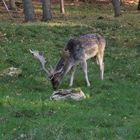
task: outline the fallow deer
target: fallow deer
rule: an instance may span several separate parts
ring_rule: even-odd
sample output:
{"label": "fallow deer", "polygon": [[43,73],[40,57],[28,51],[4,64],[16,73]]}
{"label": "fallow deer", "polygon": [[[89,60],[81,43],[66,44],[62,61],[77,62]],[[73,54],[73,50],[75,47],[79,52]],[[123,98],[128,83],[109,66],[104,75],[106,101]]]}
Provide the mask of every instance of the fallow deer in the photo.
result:
{"label": "fallow deer", "polygon": [[38,51],[34,51],[30,50],[30,51],[36,59],[38,59],[42,66],[43,70],[47,73],[49,78],[51,81],[53,88],[53,89],[57,89],[64,76],[71,70],[72,70],[72,73],[69,86],[70,85],[71,87],[73,84],[75,69],[78,64],[81,64],[81,66],[84,72],[87,85],[88,86],[90,86],[90,83],[88,79],[88,72],[87,63],[86,61],[91,58],[96,57],[98,65],[99,65],[100,72],[100,76],[101,80],[103,80],[104,74],[104,61],[103,63],[104,52],[106,44],[105,38],[102,35],[98,34],[94,33],[96,34],[88,34],[78,37],[76,37],[72,39],[70,39],[64,48],[62,55],[55,68],[53,70],[51,67],[51,71],[45,68],[46,62],[46,61],[43,55]]}

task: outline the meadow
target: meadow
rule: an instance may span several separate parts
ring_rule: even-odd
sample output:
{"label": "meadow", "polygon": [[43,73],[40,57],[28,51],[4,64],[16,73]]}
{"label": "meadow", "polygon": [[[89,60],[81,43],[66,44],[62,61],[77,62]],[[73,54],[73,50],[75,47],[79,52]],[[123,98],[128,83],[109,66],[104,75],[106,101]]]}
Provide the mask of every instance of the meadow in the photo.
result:
{"label": "meadow", "polygon": [[[140,20],[140,13],[136,11],[136,6],[122,7],[122,16],[115,18],[113,16],[112,5],[89,5],[81,4],[80,6],[68,5],[66,7],[66,16],[59,14],[58,6],[53,6],[53,19],[48,22],[42,22],[38,21],[33,23],[24,23],[20,21],[14,22],[3,20],[0,21],[0,72],[9,67],[13,66],[22,69],[23,73],[20,77],[0,76],[0,139],[3,140],[140,140]],[[40,70],[40,66],[38,62],[34,60],[29,52],[29,49],[39,50],[44,53],[49,65],[55,66],[60,56],[60,52],[66,44],[69,39],[78,36],[88,33],[95,33],[95,32],[103,34],[107,41],[105,53],[105,72],[104,81],[100,81],[98,66],[90,60],[88,61],[89,77],[91,83],[91,87],[86,87],[83,72],[79,66],[76,72],[74,83],[74,88],[80,87],[83,90],[87,97],[86,99],[78,102],[72,101],[51,101],[49,98],[53,91],[50,81],[47,79],[45,74]],[[68,88],[70,76],[69,73],[63,80],[60,88]]]}

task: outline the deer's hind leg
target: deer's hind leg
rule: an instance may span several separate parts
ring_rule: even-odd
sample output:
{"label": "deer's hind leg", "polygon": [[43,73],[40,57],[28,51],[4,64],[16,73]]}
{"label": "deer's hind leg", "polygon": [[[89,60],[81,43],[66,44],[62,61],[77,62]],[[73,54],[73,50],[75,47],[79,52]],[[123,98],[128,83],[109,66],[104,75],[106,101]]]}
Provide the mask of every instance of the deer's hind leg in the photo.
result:
{"label": "deer's hind leg", "polygon": [[97,54],[97,58],[99,65],[100,75],[100,79],[103,80],[104,78],[104,61],[103,63],[104,52],[102,50],[101,52]]}

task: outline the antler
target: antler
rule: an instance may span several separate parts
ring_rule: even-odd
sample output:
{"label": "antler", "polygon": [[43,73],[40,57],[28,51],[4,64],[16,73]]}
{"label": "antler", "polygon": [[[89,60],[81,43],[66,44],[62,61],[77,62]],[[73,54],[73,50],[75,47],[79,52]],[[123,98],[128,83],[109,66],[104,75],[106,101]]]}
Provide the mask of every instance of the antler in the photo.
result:
{"label": "antler", "polygon": [[61,67],[61,69],[56,71],[55,73],[54,71],[54,75],[58,73],[62,72],[63,67],[62,69]]}
{"label": "antler", "polygon": [[61,73],[63,68],[59,69],[61,70],[54,71],[53,69],[52,75],[50,79],[51,80],[55,75],[56,74],[60,73],[60,71]]}
{"label": "antler", "polygon": [[34,57],[35,58],[38,60],[39,60],[40,64],[41,62],[42,68],[48,75],[50,75],[50,73],[45,67],[45,65],[47,62],[43,55],[43,54],[38,51],[32,51],[30,48],[29,50],[30,52]]}
{"label": "antler", "polygon": [[49,75],[47,76],[51,76],[53,78],[55,74],[60,73],[62,71],[62,67],[60,70],[56,71],[54,71],[54,70],[51,65],[49,70],[48,71],[45,67],[45,65],[47,62],[43,55],[43,54],[38,51],[34,51],[30,49],[29,50],[30,52],[34,57],[36,59],[41,63],[42,69]]}
{"label": "antler", "polygon": [[54,68],[53,70],[52,66],[50,66],[50,70],[49,70],[51,75],[52,74],[54,73]]}

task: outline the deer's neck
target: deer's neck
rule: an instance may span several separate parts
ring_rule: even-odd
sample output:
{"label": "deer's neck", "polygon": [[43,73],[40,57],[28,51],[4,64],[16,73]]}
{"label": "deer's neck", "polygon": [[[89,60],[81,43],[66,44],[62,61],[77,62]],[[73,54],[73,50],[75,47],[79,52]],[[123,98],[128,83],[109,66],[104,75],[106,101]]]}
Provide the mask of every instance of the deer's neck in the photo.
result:
{"label": "deer's neck", "polygon": [[64,77],[71,69],[73,67],[73,63],[69,62],[71,61],[64,62],[64,61],[62,58],[57,65],[56,70],[62,69],[62,70],[59,74],[58,79],[59,77],[59,81],[61,81]]}

